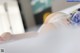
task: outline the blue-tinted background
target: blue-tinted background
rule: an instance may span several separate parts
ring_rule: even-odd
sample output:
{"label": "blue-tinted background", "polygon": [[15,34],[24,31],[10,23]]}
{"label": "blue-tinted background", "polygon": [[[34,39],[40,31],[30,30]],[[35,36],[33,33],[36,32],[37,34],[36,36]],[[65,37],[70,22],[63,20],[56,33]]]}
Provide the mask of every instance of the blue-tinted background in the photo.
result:
{"label": "blue-tinted background", "polygon": [[66,0],[69,2],[80,2],[80,0]]}

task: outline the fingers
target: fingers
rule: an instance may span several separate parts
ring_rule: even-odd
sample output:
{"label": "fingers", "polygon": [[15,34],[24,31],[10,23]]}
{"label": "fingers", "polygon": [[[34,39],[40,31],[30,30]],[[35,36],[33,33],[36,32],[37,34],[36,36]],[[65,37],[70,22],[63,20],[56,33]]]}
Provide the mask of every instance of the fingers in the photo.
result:
{"label": "fingers", "polygon": [[4,41],[5,40],[1,37],[0,36],[0,41]]}
{"label": "fingers", "polygon": [[3,33],[0,37],[0,41],[5,41],[10,40],[12,35],[10,34],[12,33],[7,32],[5,33]]}

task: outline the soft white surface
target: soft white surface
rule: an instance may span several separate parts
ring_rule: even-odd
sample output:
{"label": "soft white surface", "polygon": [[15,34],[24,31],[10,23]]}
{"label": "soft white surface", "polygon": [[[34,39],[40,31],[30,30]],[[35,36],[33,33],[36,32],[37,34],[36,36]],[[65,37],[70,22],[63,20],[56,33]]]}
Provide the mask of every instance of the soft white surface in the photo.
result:
{"label": "soft white surface", "polygon": [[66,26],[68,27],[62,26],[64,27],[60,26],[61,27],[55,30],[52,29],[51,31],[41,34],[40,33],[37,37],[24,39],[12,42],[8,43],[7,43],[0,45],[0,48],[3,48],[5,51],[5,53],[80,53],[80,28],[77,26]]}

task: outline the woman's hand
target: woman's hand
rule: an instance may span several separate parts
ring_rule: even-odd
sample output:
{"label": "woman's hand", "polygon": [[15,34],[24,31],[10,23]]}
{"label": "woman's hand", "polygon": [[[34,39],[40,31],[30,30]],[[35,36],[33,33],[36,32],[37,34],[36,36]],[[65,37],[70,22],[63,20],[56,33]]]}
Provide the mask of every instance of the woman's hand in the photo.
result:
{"label": "woman's hand", "polygon": [[6,32],[0,35],[0,41],[5,41],[10,40],[12,35],[10,34],[12,33]]}

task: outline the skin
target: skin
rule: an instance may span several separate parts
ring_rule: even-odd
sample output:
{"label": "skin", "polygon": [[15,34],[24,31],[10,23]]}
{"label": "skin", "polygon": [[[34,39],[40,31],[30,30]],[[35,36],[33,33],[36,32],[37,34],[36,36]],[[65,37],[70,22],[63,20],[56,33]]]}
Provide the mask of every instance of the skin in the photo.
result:
{"label": "skin", "polygon": [[[57,16],[61,14],[61,15],[65,13],[57,12],[56,13],[52,13],[52,14],[48,16],[43,25],[44,25],[41,29],[41,31],[39,32],[28,32],[21,34],[12,34],[8,32],[4,33],[0,36],[0,41],[7,41],[11,39],[15,39],[28,38],[34,37],[41,33],[42,33],[52,30],[50,29],[55,29],[56,27],[53,23],[49,23],[49,20],[52,18],[54,18],[54,16]],[[66,19],[62,19],[62,23],[63,21],[65,25],[66,24],[67,26],[68,22]],[[17,36],[14,36],[15,35]]]}

